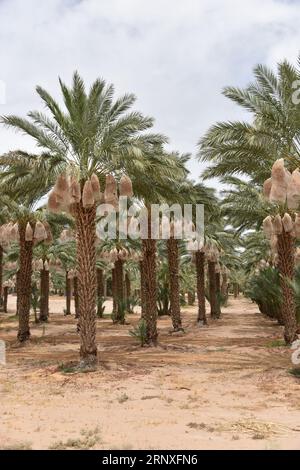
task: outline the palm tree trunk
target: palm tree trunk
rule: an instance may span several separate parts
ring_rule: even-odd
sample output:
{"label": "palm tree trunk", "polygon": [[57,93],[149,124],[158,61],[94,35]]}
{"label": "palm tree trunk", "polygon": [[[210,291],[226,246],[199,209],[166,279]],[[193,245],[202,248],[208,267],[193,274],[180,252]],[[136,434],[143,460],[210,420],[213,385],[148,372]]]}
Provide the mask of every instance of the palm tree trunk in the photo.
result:
{"label": "palm tree trunk", "polygon": [[1,244],[0,246],[0,309],[4,308],[3,307],[3,248]]}
{"label": "palm tree trunk", "polygon": [[74,295],[75,313],[75,318],[79,319],[79,305],[78,288],[78,280],[77,276],[75,276],[73,282],[74,291]]}
{"label": "palm tree trunk", "polygon": [[48,320],[49,312],[49,271],[44,269],[43,268],[40,272],[40,308],[39,321],[44,322]]}
{"label": "palm tree trunk", "polygon": [[222,280],[221,291],[222,295],[226,298],[227,301],[228,297],[228,281],[227,274],[225,271],[222,275]]}
{"label": "palm tree trunk", "polygon": [[234,298],[237,298],[239,294],[239,287],[237,283],[234,283],[233,288],[234,294]]}
{"label": "palm tree trunk", "polygon": [[18,317],[19,313],[19,294],[18,292],[20,275],[20,271],[19,269],[16,273],[16,292],[17,296],[16,301],[16,314]]}
{"label": "palm tree trunk", "polygon": [[278,236],[278,253],[279,261],[278,266],[280,274],[280,280],[283,300],[281,312],[284,323],[284,338],[287,344],[291,344],[296,339],[297,335],[296,309],[295,306],[294,293],[289,284],[289,280],[293,280],[294,276],[295,264],[294,257],[295,247],[293,239],[291,235],[283,230],[282,234]]}
{"label": "palm tree trunk", "polygon": [[101,318],[103,317],[103,313],[101,307],[101,301],[103,300],[104,296],[104,286],[103,273],[103,269],[99,268],[97,268],[97,317]]}
{"label": "palm tree trunk", "polygon": [[195,301],[195,295],[194,291],[189,291],[187,292],[188,304],[189,306],[193,306]]}
{"label": "palm tree trunk", "polygon": [[65,284],[66,306],[65,315],[71,315],[71,306],[72,288],[71,280],[68,276],[68,271],[66,271],[65,280]]}
{"label": "palm tree trunk", "polygon": [[112,271],[112,279],[111,286],[112,290],[113,308],[112,317],[114,318],[117,312],[117,303],[116,286],[116,275],[115,268],[113,268]]}
{"label": "palm tree trunk", "polygon": [[79,304],[80,314],[79,321],[80,343],[80,365],[84,367],[87,366],[94,366],[97,361],[96,330],[96,236],[96,206],[87,209],[82,207],[82,202],[77,204],[76,211],[77,243],[78,288]]}
{"label": "palm tree trunk", "polygon": [[168,262],[169,273],[170,293],[170,310],[172,323],[174,331],[182,330],[181,316],[180,307],[180,298],[179,275],[179,262],[178,245],[178,241],[172,237],[167,240]]}
{"label": "palm tree trunk", "polygon": [[20,266],[18,280],[18,290],[17,288],[18,304],[19,328],[17,337],[20,342],[23,342],[29,339],[30,335],[29,319],[30,315],[31,286],[32,266],[32,261],[33,241],[25,241],[25,235],[26,225],[19,223],[20,247],[20,251],[19,260]]}
{"label": "palm tree trunk", "polygon": [[215,266],[215,262],[213,261],[208,261],[208,267],[209,287],[209,296],[211,312],[210,311],[212,319],[213,318],[217,318],[218,316],[217,298],[216,293],[216,279]]}
{"label": "palm tree trunk", "polygon": [[143,318],[145,317],[146,305],[146,299],[145,286],[145,282],[144,263],[142,259],[140,262],[140,287],[141,307],[141,318]]}
{"label": "palm tree trunk", "polygon": [[123,260],[117,259],[114,264],[115,268],[116,295],[116,314],[114,320],[114,321],[119,323],[124,324],[125,320],[124,290],[123,277]]}
{"label": "palm tree trunk", "polygon": [[7,313],[8,295],[9,287],[7,286],[6,285],[3,289],[3,309],[4,313]]}
{"label": "palm tree trunk", "polygon": [[126,270],[125,276],[125,280],[126,298],[126,307],[128,312],[132,311],[131,310],[130,306],[131,292],[131,280],[128,272]]}
{"label": "palm tree trunk", "polygon": [[197,322],[204,324],[202,325],[207,325],[206,311],[205,300],[205,271],[204,267],[205,263],[205,254],[200,251],[196,251],[196,262],[197,284],[197,289],[198,309],[198,313]]}
{"label": "palm tree trunk", "polygon": [[146,344],[156,346],[158,334],[157,329],[157,290],[156,267],[156,240],[151,238],[151,216],[150,209],[148,209],[148,238],[142,240],[144,274],[145,310],[144,318],[146,323]]}
{"label": "palm tree trunk", "polygon": [[220,318],[221,314],[221,305],[220,300],[221,302],[221,283],[220,272],[216,272],[215,276],[216,278],[216,293],[217,311],[217,318]]}

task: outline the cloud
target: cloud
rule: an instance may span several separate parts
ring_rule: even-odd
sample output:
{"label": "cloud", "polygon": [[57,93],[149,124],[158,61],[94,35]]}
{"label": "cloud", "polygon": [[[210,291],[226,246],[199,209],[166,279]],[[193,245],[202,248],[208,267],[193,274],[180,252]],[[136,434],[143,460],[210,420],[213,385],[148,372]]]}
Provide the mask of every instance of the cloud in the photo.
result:
{"label": "cloud", "polygon": [[[1,64],[0,79],[6,83],[6,105],[0,105],[0,114],[16,113],[23,115],[28,111],[42,107],[34,91],[35,85],[40,84],[59,98],[57,77],[61,76],[66,82],[70,81],[73,72],[76,68],[88,83],[100,76],[115,84],[117,93],[134,92],[138,98],[136,107],[146,114],[154,116],[156,120],[156,129],[169,136],[171,149],[195,154],[197,142],[210,125],[218,120],[244,118],[244,114],[220,94],[224,85],[242,86],[250,81],[253,66],[260,61],[273,67],[283,56],[293,61],[297,58],[300,41],[300,10],[297,2],[270,0],[261,1],[219,0],[187,0],[183,1],[165,0],[53,0],[47,3],[36,0],[0,0],[0,52]],[[0,152],[19,147],[30,150],[34,147],[29,139],[1,128]],[[193,160],[190,164],[193,177],[197,179],[203,166]]]}

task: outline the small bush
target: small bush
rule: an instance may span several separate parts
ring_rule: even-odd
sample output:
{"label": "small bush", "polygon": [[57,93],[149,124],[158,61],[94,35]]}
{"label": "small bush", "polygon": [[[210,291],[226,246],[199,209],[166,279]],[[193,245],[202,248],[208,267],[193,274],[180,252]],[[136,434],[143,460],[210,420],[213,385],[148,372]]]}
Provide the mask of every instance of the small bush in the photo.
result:
{"label": "small bush", "polygon": [[286,347],[286,344],[284,340],[276,339],[277,340],[273,340],[266,344],[266,347],[270,348],[277,347]]}
{"label": "small bush", "polygon": [[129,331],[129,333],[130,335],[138,340],[142,348],[145,345],[147,337],[147,332],[146,323],[144,319],[141,319],[138,324],[133,330]]}
{"label": "small bush", "polygon": [[125,402],[129,399],[128,395],[125,393],[122,394],[122,395],[118,397],[118,402],[121,404]]}
{"label": "small bush", "polygon": [[300,378],[300,368],[292,368],[294,369],[290,369],[289,372],[292,375],[298,378]]}

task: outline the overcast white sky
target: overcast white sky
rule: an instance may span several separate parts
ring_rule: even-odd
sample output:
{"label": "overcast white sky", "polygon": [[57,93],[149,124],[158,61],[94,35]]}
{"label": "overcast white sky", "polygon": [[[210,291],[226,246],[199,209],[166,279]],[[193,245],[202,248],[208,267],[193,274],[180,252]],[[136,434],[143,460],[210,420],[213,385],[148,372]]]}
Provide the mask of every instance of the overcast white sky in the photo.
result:
{"label": "overcast white sky", "polygon": [[[171,149],[195,154],[197,142],[211,124],[218,120],[243,118],[241,111],[222,96],[220,92],[225,85],[243,86],[251,80],[253,66],[260,62],[273,66],[284,57],[295,62],[300,49],[300,0],[98,0],[0,0],[0,56],[1,60],[0,77],[6,84],[6,103],[0,105],[0,114],[13,114],[25,115],[30,109],[41,109],[42,105],[36,96],[34,88],[38,83],[58,97],[58,76],[69,82],[76,68],[88,83],[100,76],[115,84],[117,94],[132,92],[138,96],[136,108],[156,119],[155,129],[169,136]],[[0,152],[19,148],[32,151],[33,146],[29,139],[1,128],[0,133]],[[194,179],[198,178],[203,167],[195,160],[189,164]]]}

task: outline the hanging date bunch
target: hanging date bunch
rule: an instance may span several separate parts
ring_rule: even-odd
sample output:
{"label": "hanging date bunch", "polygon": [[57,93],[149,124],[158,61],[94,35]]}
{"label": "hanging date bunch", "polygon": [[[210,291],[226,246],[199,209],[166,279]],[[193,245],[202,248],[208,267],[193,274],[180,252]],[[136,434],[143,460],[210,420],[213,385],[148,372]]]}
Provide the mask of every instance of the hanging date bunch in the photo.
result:
{"label": "hanging date bunch", "polygon": [[33,271],[40,271],[42,270],[49,271],[49,263],[47,260],[39,259],[38,260],[34,260],[32,263],[32,267]]}
{"label": "hanging date bunch", "polygon": [[59,175],[56,181],[55,185],[48,198],[48,207],[51,212],[69,212],[74,215],[77,205],[81,203],[83,209],[90,209],[102,203],[110,204],[117,210],[120,196],[132,197],[133,193],[131,179],[125,175],[122,176],[118,185],[114,176],[110,174],[105,176],[105,183],[104,192],[102,192],[98,176],[95,173],[83,183],[78,180],[75,176],[69,176],[65,174]]}
{"label": "hanging date bunch", "polygon": [[119,248],[115,247],[110,250],[103,250],[100,256],[101,259],[111,262],[114,262],[118,260],[126,261],[127,260],[133,260],[138,261],[142,260],[142,253],[139,251],[130,250],[125,248]]}
{"label": "hanging date bunch", "polygon": [[284,167],[284,159],[280,158],[273,165],[271,173],[271,177],[266,180],[263,187],[263,192],[266,199],[271,202],[284,206],[289,210],[296,210],[300,209],[300,173],[298,169],[296,169],[291,173]]}
{"label": "hanging date bunch", "polygon": [[[25,230],[25,241],[31,241],[35,243],[42,242],[51,243],[53,238],[49,224],[46,222],[38,221],[33,225],[29,222],[27,222]],[[1,226],[0,227],[0,243],[3,245],[8,245],[12,243],[18,243],[20,240],[19,227],[18,223],[10,222]]]}
{"label": "hanging date bunch", "polygon": [[270,242],[271,249],[273,253],[277,253],[278,236],[283,234],[287,234],[293,239],[300,238],[300,214],[296,213],[291,213],[285,212],[283,216],[279,214],[274,216],[268,215],[263,221],[263,230],[266,237]]}
{"label": "hanging date bunch", "polygon": [[206,243],[204,250],[207,260],[212,262],[217,263],[219,259],[220,253],[218,249],[215,244],[210,243]]}
{"label": "hanging date bunch", "polygon": [[265,181],[263,188],[263,193],[265,198],[274,205],[272,211],[274,215],[268,215],[263,221],[263,230],[266,237],[270,242],[271,249],[276,258],[276,262],[280,275],[280,280],[283,300],[282,302],[281,313],[284,325],[284,337],[287,344],[291,343],[295,340],[297,333],[296,309],[295,304],[294,293],[290,283],[294,279],[295,267],[295,263],[299,255],[296,251],[295,246],[295,239],[300,237],[300,216],[297,211],[300,210],[300,173],[297,168],[291,173],[284,167],[284,159],[278,159],[273,165],[270,178]]}

